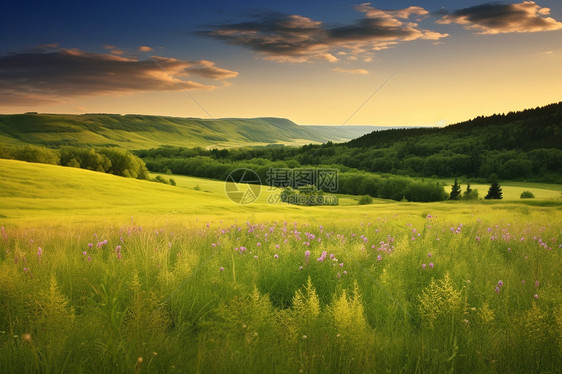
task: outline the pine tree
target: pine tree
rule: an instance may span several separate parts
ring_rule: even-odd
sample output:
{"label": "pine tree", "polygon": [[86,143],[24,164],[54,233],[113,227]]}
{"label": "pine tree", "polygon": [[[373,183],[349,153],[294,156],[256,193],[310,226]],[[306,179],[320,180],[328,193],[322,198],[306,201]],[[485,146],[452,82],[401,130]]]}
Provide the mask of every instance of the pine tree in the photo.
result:
{"label": "pine tree", "polygon": [[485,197],[485,199],[501,199],[503,198],[502,193],[502,189],[498,182],[494,181],[491,185],[489,189],[488,193]]}
{"label": "pine tree", "polygon": [[472,189],[469,182],[468,184],[467,182],[467,186],[465,192],[463,194],[463,199],[469,200],[470,198],[471,200],[471,194],[473,190]]}
{"label": "pine tree", "polygon": [[453,183],[449,199],[452,200],[459,200],[461,194],[461,190],[460,187],[457,182],[457,178],[455,178],[454,185]]}

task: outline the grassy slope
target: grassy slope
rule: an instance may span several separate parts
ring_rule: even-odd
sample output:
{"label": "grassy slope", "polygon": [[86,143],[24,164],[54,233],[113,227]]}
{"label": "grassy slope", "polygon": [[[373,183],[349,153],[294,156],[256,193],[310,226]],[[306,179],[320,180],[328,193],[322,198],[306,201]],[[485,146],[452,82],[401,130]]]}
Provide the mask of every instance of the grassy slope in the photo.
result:
{"label": "grassy slope", "polygon": [[[338,222],[374,219],[381,216],[399,214],[411,215],[419,220],[423,214],[439,215],[457,221],[476,214],[480,217],[503,217],[521,211],[527,220],[538,219],[547,215],[561,216],[562,204],[559,200],[510,201],[468,203],[458,202],[428,203],[400,203],[377,200],[370,206],[357,206],[355,197],[342,196],[340,207],[302,207],[279,204],[271,205],[266,202],[271,193],[264,188],[257,202],[243,206],[232,203],[224,192],[224,182],[175,175],[177,187],[152,182],[129,179],[85,170],[48,165],[27,163],[13,160],[0,160],[0,224],[6,225],[53,224],[68,224],[82,222],[101,223],[118,220],[128,221],[131,216],[154,223],[159,221],[214,220],[282,220],[305,219],[311,222]],[[201,186],[200,192],[192,189],[197,185]],[[559,192],[553,190],[552,196],[559,196]],[[528,204],[534,205],[529,210]],[[522,190],[527,187],[516,187]]]}
{"label": "grassy slope", "polygon": [[29,143],[55,146],[66,145],[116,145],[129,149],[144,149],[166,145],[191,147],[198,146],[213,146],[222,147],[258,144],[284,143],[289,144],[307,143],[321,141],[323,138],[308,128],[301,127],[286,119],[278,118],[234,119],[205,119],[134,115],[87,114],[82,115],[40,114],[24,114],[20,115],[0,115],[0,142],[7,144],[22,144]]}

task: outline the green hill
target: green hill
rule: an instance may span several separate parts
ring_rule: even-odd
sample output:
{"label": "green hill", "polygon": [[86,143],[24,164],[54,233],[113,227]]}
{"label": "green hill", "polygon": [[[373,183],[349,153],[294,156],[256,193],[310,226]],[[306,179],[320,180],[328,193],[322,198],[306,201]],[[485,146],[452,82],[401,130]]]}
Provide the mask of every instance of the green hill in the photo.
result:
{"label": "green hill", "polygon": [[410,142],[409,146],[410,150],[423,156],[428,153],[436,153],[441,150],[464,148],[492,150],[510,150],[519,149],[525,151],[541,148],[562,148],[562,102],[541,107],[505,114],[497,114],[485,117],[480,116],[470,120],[440,128],[426,128],[392,129],[374,132],[364,135],[347,143],[351,147],[364,147],[385,148],[400,142]]}
{"label": "green hill", "polygon": [[267,118],[239,119],[235,118],[211,119],[186,118],[140,115],[96,114],[73,115],[29,113],[13,115],[0,115],[0,143],[16,145],[29,143],[54,147],[65,145],[80,146],[117,146],[128,149],[144,149],[166,145],[188,147],[202,146],[225,147],[233,147],[251,144],[260,145],[280,143],[287,144],[298,144],[323,141],[323,137],[311,129],[299,126],[289,120],[281,118]]}

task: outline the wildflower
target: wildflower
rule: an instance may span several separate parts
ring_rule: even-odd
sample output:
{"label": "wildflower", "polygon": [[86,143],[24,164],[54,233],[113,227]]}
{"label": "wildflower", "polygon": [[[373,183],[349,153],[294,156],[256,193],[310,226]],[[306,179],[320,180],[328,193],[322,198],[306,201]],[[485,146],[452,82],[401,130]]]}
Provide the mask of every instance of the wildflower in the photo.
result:
{"label": "wildflower", "polygon": [[498,287],[502,287],[504,285],[502,281],[500,280],[499,280],[497,285]]}
{"label": "wildflower", "polygon": [[434,265],[431,261],[429,264],[430,269],[431,268],[435,267],[434,266]]}
{"label": "wildflower", "polygon": [[259,242],[256,244],[259,248],[261,246],[261,242]]}
{"label": "wildflower", "polygon": [[305,252],[305,257],[308,258],[310,257],[310,252],[311,251],[307,250]]}
{"label": "wildflower", "polygon": [[274,258],[277,259],[279,258],[278,254],[274,254]]}
{"label": "wildflower", "polygon": [[534,294],[534,298],[537,299],[538,299],[539,295],[538,297],[538,294]]}
{"label": "wildflower", "polygon": [[428,253],[428,257],[432,257],[432,254],[430,253]]}
{"label": "wildflower", "polygon": [[115,250],[116,252],[120,252],[121,248],[121,247],[119,244],[118,247],[117,245]]}
{"label": "wildflower", "polygon": [[42,254],[43,251],[41,247],[38,247],[37,256],[40,258]]}
{"label": "wildflower", "polygon": [[84,256],[88,254],[86,253],[88,252],[84,251],[82,253]]}
{"label": "wildflower", "polygon": [[279,249],[281,247],[279,246],[281,245],[277,244],[275,245],[276,249]]}
{"label": "wildflower", "polygon": [[220,272],[223,272],[224,271],[224,267],[221,266],[219,269]]}
{"label": "wildflower", "polygon": [[535,282],[535,287],[538,287],[539,286],[539,282],[537,279]]}
{"label": "wildflower", "polygon": [[303,265],[299,266],[299,270],[302,271],[303,270],[303,266],[301,266]]}
{"label": "wildflower", "polygon": [[93,243],[88,243],[88,248],[93,248]]}
{"label": "wildflower", "polygon": [[382,260],[382,256],[380,255],[377,256],[377,261],[381,261]]}
{"label": "wildflower", "polygon": [[347,275],[347,271],[343,271],[343,274],[346,275]]}
{"label": "wildflower", "polygon": [[422,265],[423,270],[424,269],[425,269],[427,265],[424,263]]}
{"label": "wildflower", "polygon": [[524,284],[526,283],[525,280],[522,280],[521,283]]}
{"label": "wildflower", "polygon": [[88,256],[87,261],[90,262],[91,262],[91,256]]}
{"label": "wildflower", "polygon": [[495,288],[495,292],[498,293],[500,292],[500,289],[497,285]]}
{"label": "wildflower", "polygon": [[253,258],[258,259],[258,256],[256,255],[253,256],[255,257]]}
{"label": "wildflower", "polygon": [[307,339],[307,335],[303,335],[302,338],[303,339]]}
{"label": "wildflower", "polygon": [[340,267],[343,267],[344,265],[343,261],[342,263],[339,264]]}

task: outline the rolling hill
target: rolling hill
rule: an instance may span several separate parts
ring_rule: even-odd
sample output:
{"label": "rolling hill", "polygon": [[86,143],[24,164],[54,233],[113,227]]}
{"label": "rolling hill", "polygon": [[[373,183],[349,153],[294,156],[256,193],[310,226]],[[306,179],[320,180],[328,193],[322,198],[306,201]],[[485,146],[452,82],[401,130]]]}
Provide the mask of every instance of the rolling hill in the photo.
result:
{"label": "rolling hill", "polygon": [[117,146],[128,149],[146,149],[163,145],[189,147],[233,147],[245,145],[263,145],[279,143],[286,144],[299,144],[323,141],[323,136],[310,128],[299,126],[291,121],[283,118],[265,118],[243,119],[236,118],[210,119],[186,118],[140,115],[96,114],[73,115],[28,113],[13,115],[0,115],[0,142],[11,145],[28,144],[28,143],[54,147],[65,145],[80,146]]}

